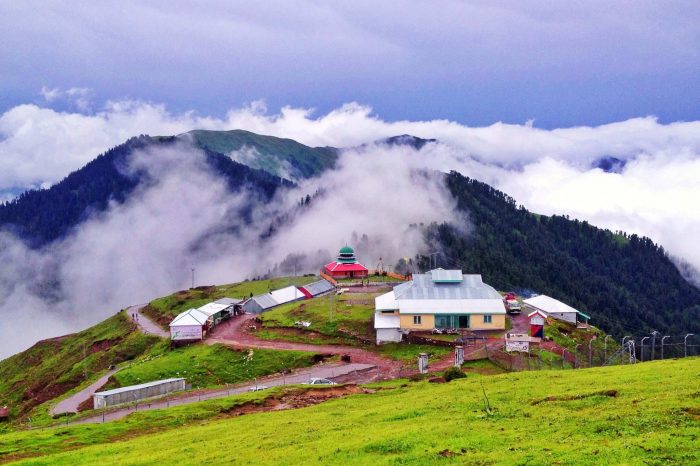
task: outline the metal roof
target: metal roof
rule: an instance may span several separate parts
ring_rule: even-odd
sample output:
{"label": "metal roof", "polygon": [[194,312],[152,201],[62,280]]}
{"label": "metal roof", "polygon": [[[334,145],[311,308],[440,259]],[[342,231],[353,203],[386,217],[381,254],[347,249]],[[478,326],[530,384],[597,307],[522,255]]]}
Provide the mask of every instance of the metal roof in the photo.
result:
{"label": "metal roof", "polygon": [[289,286],[284,288],[272,291],[270,294],[273,300],[278,304],[282,304],[293,301],[299,299],[304,298],[304,294],[297,288],[294,286]]}
{"label": "metal roof", "polygon": [[243,302],[244,301],[240,299],[232,298],[225,297],[218,300],[214,301],[214,303],[221,304],[232,305],[239,304]]}
{"label": "metal roof", "polygon": [[331,283],[326,280],[320,280],[315,282],[307,284],[302,287],[309,292],[312,296],[316,296],[323,293],[327,292],[333,289],[335,287]]}
{"label": "metal roof", "polygon": [[208,316],[216,314],[226,309],[232,305],[223,304],[214,302],[212,302],[202,306],[197,309]]}
{"label": "metal roof", "polygon": [[181,313],[177,316],[170,322],[169,326],[180,326],[199,325],[203,325],[207,321],[208,315],[197,309],[190,309]]}
{"label": "metal roof", "polygon": [[161,380],[149,382],[141,384],[135,385],[94,393],[94,395],[99,396],[106,396],[115,394],[120,393],[132,391],[159,385],[166,383],[177,381],[186,380],[183,378],[170,378]]}
{"label": "metal roof", "polygon": [[267,309],[278,305],[278,302],[274,299],[270,293],[268,293],[255,296],[251,299],[258,303],[262,309]]}
{"label": "metal roof", "polygon": [[462,275],[462,280],[459,282],[434,282],[432,276],[429,272],[428,274],[413,274],[413,280],[395,287],[393,291],[397,300],[459,300],[482,299],[495,299],[502,301],[501,295],[492,287],[482,282],[481,275],[476,274],[470,275]]}
{"label": "metal roof", "polygon": [[432,278],[432,281],[436,283],[457,283],[463,281],[463,275],[461,270],[453,269],[454,270],[436,269],[429,272]]}

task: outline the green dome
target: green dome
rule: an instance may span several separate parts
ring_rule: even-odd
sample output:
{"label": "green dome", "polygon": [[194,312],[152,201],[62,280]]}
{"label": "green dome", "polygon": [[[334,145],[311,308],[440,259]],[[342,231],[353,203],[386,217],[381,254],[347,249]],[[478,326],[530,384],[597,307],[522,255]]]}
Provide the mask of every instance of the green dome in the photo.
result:
{"label": "green dome", "polygon": [[354,249],[348,246],[345,246],[340,249],[339,254],[354,254]]}
{"label": "green dome", "polygon": [[347,264],[353,264],[357,262],[353,248],[349,247],[350,246],[345,246],[340,249],[338,257],[336,262]]}

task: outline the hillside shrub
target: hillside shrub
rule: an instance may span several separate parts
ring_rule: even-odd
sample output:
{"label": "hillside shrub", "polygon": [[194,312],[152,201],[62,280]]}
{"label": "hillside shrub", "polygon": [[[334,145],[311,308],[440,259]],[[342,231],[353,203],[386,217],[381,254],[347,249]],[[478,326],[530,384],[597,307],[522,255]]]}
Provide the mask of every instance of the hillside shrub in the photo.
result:
{"label": "hillside shrub", "polygon": [[467,377],[466,376],[461,370],[460,368],[455,367],[451,367],[447,369],[446,369],[443,374],[445,381],[449,382],[454,379],[463,378]]}

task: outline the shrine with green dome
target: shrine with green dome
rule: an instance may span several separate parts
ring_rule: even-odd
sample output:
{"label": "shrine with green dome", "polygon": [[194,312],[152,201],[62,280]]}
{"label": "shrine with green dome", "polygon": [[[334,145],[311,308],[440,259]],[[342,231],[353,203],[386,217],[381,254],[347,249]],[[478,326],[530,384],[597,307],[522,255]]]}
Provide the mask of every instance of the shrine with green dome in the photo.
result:
{"label": "shrine with green dome", "polygon": [[340,249],[337,258],[337,260],[328,264],[323,267],[322,272],[329,275],[334,278],[366,278],[369,274],[368,269],[361,264],[358,261],[353,248],[346,245]]}

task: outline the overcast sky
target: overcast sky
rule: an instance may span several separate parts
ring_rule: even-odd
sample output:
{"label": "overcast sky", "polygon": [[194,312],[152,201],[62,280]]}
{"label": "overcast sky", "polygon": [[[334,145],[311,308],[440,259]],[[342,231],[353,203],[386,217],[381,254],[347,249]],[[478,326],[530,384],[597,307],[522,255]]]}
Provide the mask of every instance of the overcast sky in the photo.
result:
{"label": "overcast sky", "polygon": [[[485,125],[500,121],[520,124],[532,119],[537,126],[547,128],[605,123],[654,114],[662,122],[699,119],[700,97],[700,1],[601,1],[569,2],[547,1],[358,1],[354,2],[294,1],[234,2],[228,1],[186,2],[174,0],[138,1],[26,1],[0,0],[0,112],[28,102],[45,103],[48,98],[54,108],[89,112],[100,108],[108,100],[142,100],[165,104],[171,112],[193,110],[203,115],[222,116],[227,110],[262,98],[273,111],[285,105],[317,109],[321,114],[353,101],[369,105],[385,120],[448,119],[470,125]],[[71,89],[83,99],[64,99],[54,91]]]}

